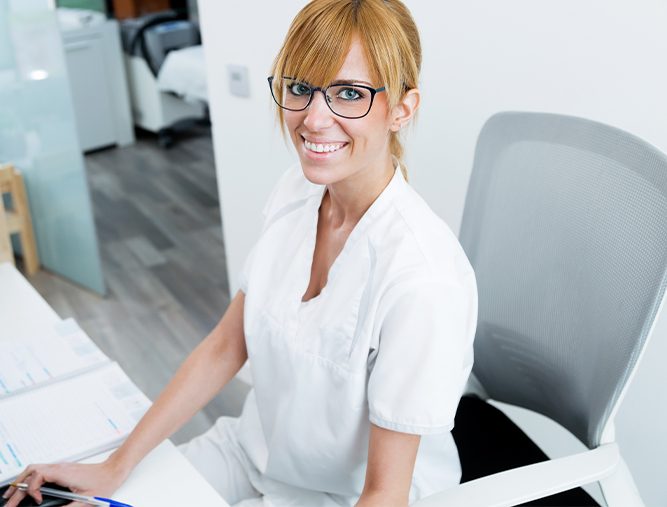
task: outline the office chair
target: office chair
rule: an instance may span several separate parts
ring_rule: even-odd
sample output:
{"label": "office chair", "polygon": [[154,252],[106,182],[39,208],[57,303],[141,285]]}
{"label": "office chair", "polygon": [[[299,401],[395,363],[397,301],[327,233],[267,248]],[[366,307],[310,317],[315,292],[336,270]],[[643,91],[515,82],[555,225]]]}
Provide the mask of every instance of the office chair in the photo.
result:
{"label": "office chair", "polygon": [[[464,396],[458,409],[453,434],[459,450],[463,471],[462,484],[413,503],[413,507],[548,505],[598,505],[580,486],[598,481],[607,505],[629,507],[643,504],[614,438],[614,418],[655,324],[667,283],[667,156],[624,131],[584,119],[550,114],[507,112],[491,116],[480,133],[459,238],[476,272],[479,296],[479,312],[473,373],[482,397]],[[484,399],[496,400],[535,411],[561,424],[589,448],[586,452],[550,460],[522,431]]]}

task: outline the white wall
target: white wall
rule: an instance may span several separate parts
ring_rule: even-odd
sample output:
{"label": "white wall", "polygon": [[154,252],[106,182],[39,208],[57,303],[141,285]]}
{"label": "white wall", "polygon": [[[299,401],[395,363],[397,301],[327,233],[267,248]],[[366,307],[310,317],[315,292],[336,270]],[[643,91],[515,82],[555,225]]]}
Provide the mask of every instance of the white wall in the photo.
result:
{"label": "white wall", "polygon": [[[456,232],[459,228],[476,138],[486,118],[500,110],[546,111],[582,116],[630,131],[667,152],[667,4],[660,0],[607,0],[535,2],[531,0],[477,1],[472,2],[407,0],[421,30],[424,53],[422,79],[423,107],[409,143],[407,160],[412,184]],[[212,121],[229,273],[233,292],[238,287],[238,271],[261,226],[260,209],[279,174],[296,158],[285,146],[273,121],[271,101],[265,78],[290,21],[306,0],[227,3],[214,0],[200,0],[200,15],[207,58]],[[667,355],[667,317],[662,317],[638,375],[618,416],[618,440],[647,505],[667,505],[667,489],[663,484],[662,458],[667,455],[667,437],[663,421],[667,420],[666,374],[660,360]],[[248,65],[251,82],[251,97],[245,100],[229,95],[226,64]],[[544,439],[545,427],[540,421],[519,415],[531,434],[536,434],[547,451],[558,455],[577,448],[563,435]]]}

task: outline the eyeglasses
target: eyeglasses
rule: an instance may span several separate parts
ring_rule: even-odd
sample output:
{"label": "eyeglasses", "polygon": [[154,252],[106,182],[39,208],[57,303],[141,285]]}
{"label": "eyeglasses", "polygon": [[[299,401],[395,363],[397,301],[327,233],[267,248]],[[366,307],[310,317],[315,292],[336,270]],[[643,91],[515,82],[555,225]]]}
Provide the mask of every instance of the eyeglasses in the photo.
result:
{"label": "eyeglasses", "polygon": [[325,101],[330,110],[338,116],[349,119],[357,119],[366,116],[369,112],[372,106],[374,98],[377,93],[385,91],[385,87],[375,88],[358,84],[333,84],[326,87],[315,87],[305,82],[299,81],[289,77],[276,79],[272,75],[268,80],[273,98],[278,106],[289,111],[303,111],[309,106],[316,92],[321,91],[325,97]]}

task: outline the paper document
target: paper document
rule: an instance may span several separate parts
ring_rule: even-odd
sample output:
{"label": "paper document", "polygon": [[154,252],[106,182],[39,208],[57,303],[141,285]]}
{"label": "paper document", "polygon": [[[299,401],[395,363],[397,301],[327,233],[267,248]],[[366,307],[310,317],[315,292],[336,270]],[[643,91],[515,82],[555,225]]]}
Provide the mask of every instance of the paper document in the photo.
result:
{"label": "paper document", "polygon": [[55,324],[51,334],[16,338],[4,336],[0,341],[0,400],[4,397],[82,372],[110,361],[73,319],[68,319]]}
{"label": "paper document", "polygon": [[127,436],[150,405],[150,401],[131,381],[116,363],[110,363],[87,373],[0,400],[0,486],[7,484],[14,478],[30,463],[48,463],[77,460],[118,446]]}

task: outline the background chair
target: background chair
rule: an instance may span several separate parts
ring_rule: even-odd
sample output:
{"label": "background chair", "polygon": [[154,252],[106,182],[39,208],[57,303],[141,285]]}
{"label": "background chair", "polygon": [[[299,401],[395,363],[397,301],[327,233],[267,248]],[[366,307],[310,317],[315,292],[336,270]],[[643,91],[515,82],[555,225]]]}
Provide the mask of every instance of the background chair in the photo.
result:
{"label": "background chair", "polygon": [[[21,173],[11,165],[0,165],[0,262],[14,262],[14,258],[10,238],[11,234],[18,234],[21,244],[22,254],[26,271],[30,276],[39,270],[39,259],[33,231],[27,196]],[[11,198],[11,209],[6,209],[4,205],[4,194],[9,194]]]}
{"label": "background chair", "polygon": [[[627,507],[643,504],[614,439],[614,418],[652,330],[667,286],[667,157],[643,141],[623,131],[584,119],[550,114],[501,113],[491,117],[480,132],[459,238],[476,272],[479,294],[479,313],[473,373],[480,386],[481,398],[466,395],[460,404],[453,433],[462,459],[463,484],[414,503],[414,507],[463,506],[560,505],[598,505],[582,489],[572,489],[598,480],[607,505]],[[551,461],[505,415],[483,400],[487,398],[533,410],[559,423],[588,447],[589,451]]]}

